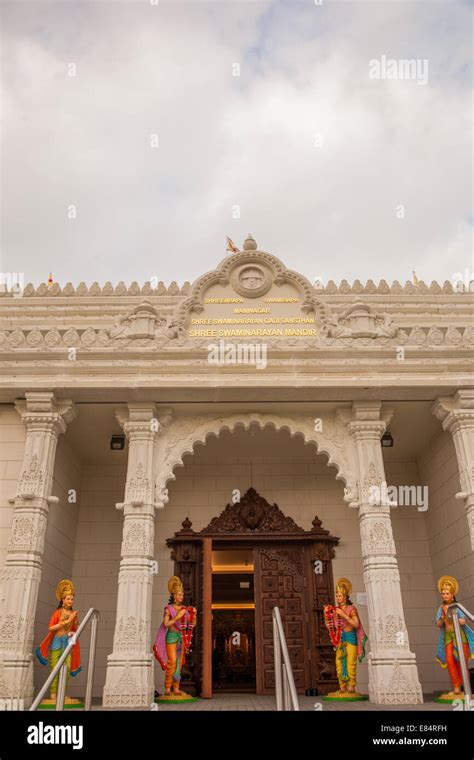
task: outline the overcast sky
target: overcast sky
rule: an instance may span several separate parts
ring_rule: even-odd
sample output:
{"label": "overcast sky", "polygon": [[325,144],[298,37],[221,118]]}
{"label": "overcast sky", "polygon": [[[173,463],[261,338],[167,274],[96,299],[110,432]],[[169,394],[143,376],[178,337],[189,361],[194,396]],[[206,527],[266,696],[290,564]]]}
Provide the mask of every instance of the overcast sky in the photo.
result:
{"label": "overcast sky", "polygon": [[[472,270],[471,101],[470,2],[398,2],[275,1],[208,2],[171,0],[26,2],[2,3],[4,56],[2,68],[2,271],[23,272],[25,282],[44,282],[51,270],[57,282],[143,282],[152,277],[181,283],[214,268],[224,256],[226,234],[240,246],[250,231],[260,247],[312,279],[410,280],[413,268],[424,281],[451,279],[456,271]],[[427,80],[369,78],[370,60],[427,60]]]}

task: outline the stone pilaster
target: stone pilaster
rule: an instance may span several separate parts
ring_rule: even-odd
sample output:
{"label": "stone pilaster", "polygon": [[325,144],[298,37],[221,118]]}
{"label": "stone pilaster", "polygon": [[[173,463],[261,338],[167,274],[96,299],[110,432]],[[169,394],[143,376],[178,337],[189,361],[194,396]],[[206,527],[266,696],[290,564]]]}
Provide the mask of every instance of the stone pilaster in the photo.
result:
{"label": "stone pilaster", "polygon": [[[415,655],[410,650],[401,597],[400,580],[390,515],[390,508],[383,496],[384,490],[382,484],[386,482],[381,445],[381,437],[391,416],[391,410],[382,411],[380,402],[355,402],[347,425],[355,446],[354,458],[358,477],[357,489],[364,578],[367,595],[369,623],[369,699],[376,704],[414,704],[423,702],[422,692],[418,677]],[[380,498],[374,497],[374,487],[380,490]]]}
{"label": "stone pilaster", "polygon": [[58,501],[57,497],[51,497],[54,466],[58,437],[65,432],[67,423],[74,418],[75,412],[71,401],[56,400],[52,392],[27,392],[26,400],[17,402],[16,407],[26,427],[26,438],[22,471],[18,482],[16,495],[13,501],[14,511],[5,565],[0,578],[0,697],[22,699],[26,708],[30,705],[33,697],[33,648],[34,626],[49,507],[50,503]]}
{"label": "stone pilaster", "polygon": [[154,526],[155,508],[164,506],[155,500],[155,470],[161,453],[157,444],[163,421],[158,420],[154,403],[129,403],[127,409],[117,415],[128,439],[129,447],[127,476],[124,502],[117,505],[124,513],[116,620],[112,653],[108,656],[103,701],[104,706],[118,708],[122,707],[149,708],[153,702],[154,690],[151,626],[154,540]]}
{"label": "stone pilaster", "polygon": [[453,397],[442,397],[437,399],[433,406],[432,410],[435,415],[442,423],[443,429],[451,433],[455,448],[458,466],[461,490],[455,498],[464,501],[466,509],[471,545],[474,552],[474,388],[457,390]]}

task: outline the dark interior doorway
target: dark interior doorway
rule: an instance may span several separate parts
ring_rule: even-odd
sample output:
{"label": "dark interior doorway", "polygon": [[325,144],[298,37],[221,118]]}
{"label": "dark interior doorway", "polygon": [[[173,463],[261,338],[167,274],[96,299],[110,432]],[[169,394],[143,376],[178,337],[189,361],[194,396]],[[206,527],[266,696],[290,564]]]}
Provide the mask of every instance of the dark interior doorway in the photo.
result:
{"label": "dark interior doorway", "polygon": [[255,621],[255,605],[252,550],[213,550],[212,571],[212,687],[214,692],[239,692],[256,693]]}

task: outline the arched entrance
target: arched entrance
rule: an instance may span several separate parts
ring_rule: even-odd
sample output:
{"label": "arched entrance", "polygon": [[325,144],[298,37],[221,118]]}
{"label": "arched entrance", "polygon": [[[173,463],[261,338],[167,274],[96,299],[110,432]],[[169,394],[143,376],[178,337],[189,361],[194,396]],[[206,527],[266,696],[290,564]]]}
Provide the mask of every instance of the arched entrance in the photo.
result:
{"label": "arched entrance", "polygon": [[334,688],[336,683],[332,648],[323,621],[323,606],[333,600],[333,583],[332,562],[335,547],[339,540],[322,527],[321,521],[315,516],[310,530],[305,530],[282,512],[276,504],[271,505],[251,487],[238,500],[228,503],[224,510],[199,532],[194,531],[190,519],[185,520],[180,531],[167,540],[174,562],[174,572],[182,578],[186,596],[201,612],[202,625],[198,628],[192,657],[189,662],[185,687],[209,698],[216,689],[246,689],[258,694],[271,694],[274,688],[272,612],[274,605],[280,608],[297,690],[301,693],[312,687],[322,694]]}

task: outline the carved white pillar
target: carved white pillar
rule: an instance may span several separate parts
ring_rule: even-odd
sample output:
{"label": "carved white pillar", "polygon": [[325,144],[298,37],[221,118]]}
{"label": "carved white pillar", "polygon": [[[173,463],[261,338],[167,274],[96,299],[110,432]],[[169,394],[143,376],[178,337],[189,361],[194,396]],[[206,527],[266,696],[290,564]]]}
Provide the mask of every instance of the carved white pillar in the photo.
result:
{"label": "carved white pillar", "polygon": [[66,430],[67,425],[76,415],[71,401],[56,400],[52,392],[26,392],[26,401],[17,402],[16,407],[27,429],[22,471],[18,483],[16,497],[12,500],[14,511],[5,565],[0,577],[0,674],[0,697],[22,699],[26,708],[31,704],[33,695],[33,648],[34,626],[49,507],[50,503],[58,501],[57,497],[51,497],[54,465],[58,436]]}
{"label": "carved white pillar", "polygon": [[375,499],[371,486],[379,488],[383,497],[384,489],[382,484],[386,481],[381,446],[381,437],[392,414],[389,410],[381,414],[381,404],[377,402],[354,402],[348,428],[355,445],[355,460],[358,480],[357,489],[364,578],[367,595],[369,623],[369,697],[372,702],[380,704],[415,704],[423,701],[414,652],[410,651],[401,597],[400,580],[390,515],[390,508],[383,498]]}
{"label": "carved white pillar", "polygon": [[155,501],[154,477],[158,453],[157,440],[163,425],[157,418],[155,406],[151,403],[129,403],[123,414],[118,412],[117,417],[122,425],[129,442],[128,465],[124,503],[117,504],[117,509],[123,509],[124,515],[116,620],[112,653],[108,657],[103,702],[106,707],[151,707],[154,695],[153,660],[151,639],[152,585],[153,580],[154,524],[155,508],[162,507],[164,503]]}
{"label": "carved white pillar", "polygon": [[460,480],[461,490],[454,498],[463,500],[465,504],[472,548],[474,552],[474,389],[459,389],[452,397],[438,398],[434,404],[432,410],[436,417],[442,421],[443,429],[449,431],[452,435],[456,453]]}

